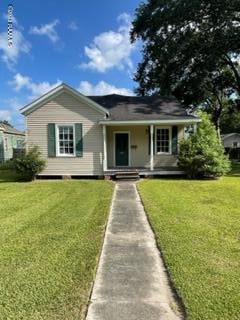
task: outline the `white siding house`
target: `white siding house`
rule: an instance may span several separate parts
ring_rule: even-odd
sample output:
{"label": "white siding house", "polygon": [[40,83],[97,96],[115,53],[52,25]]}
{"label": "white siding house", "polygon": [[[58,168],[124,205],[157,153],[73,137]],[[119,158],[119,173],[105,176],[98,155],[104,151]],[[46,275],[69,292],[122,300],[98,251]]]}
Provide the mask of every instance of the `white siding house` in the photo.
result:
{"label": "white siding house", "polygon": [[188,115],[183,107],[173,97],[130,97],[115,95],[87,97],[65,84],[60,85],[21,110],[26,118],[26,128],[27,146],[39,145],[42,155],[47,161],[47,165],[41,175],[62,176],[99,176],[108,175],[119,170],[133,169],[142,172],[152,174],[159,172],[160,170],[177,169],[177,162],[178,144],[184,137],[184,128],[200,121],[197,117]]}

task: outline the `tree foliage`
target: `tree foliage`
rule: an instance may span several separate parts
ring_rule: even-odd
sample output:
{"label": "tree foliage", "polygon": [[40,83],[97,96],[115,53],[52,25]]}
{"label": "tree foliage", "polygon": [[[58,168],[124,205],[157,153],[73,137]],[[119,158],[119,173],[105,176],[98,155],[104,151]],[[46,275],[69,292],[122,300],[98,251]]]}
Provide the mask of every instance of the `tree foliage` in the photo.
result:
{"label": "tree foliage", "polygon": [[240,0],[229,1],[223,0],[148,0],[147,3],[143,3],[137,8],[131,32],[131,40],[141,39],[143,43],[143,56],[135,75],[135,79],[139,85],[136,92],[141,95],[154,93],[167,94],[173,94],[186,105],[207,107],[213,116],[214,123],[219,127],[219,120],[227,100],[234,96],[234,106],[239,108],[240,78],[239,58],[240,54]]}
{"label": "tree foliage", "polygon": [[230,163],[227,157],[224,153],[224,149],[222,144],[218,137],[216,130],[209,118],[207,114],[202,114],[202,122],[198,126],[196,132],[192,134],[189,138],[185,140],[180,143],[180,149],[178,159],[178,163],[179,167],[185,171],[190,178],[215,178],[221,176],[229,171],[230,167]]}
{"label": "tree foliage", "polygon": [[221,132],[226,134],[227,133],[232,133],[237,132],[235,133],[240,133],[240,114],[239,110],[237,113],[236,111],[231,109],[232,108],[229,108],[224,111],[221,122]]}
{"label": "tree foliage", "polygon": [[7,125],[11,127],[13,127],[9,122],[8,120],[0,120],[0,125],[1,123]]}

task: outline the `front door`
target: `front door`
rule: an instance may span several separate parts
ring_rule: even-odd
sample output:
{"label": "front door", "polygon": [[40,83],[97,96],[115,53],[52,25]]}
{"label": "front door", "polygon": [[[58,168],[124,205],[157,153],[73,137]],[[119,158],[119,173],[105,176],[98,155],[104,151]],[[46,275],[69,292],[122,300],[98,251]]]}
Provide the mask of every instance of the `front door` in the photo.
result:
{"label": "front door", "polygon": [[127,133],[115,133],[115,160],[116,166],[129,166],[129,134]]}

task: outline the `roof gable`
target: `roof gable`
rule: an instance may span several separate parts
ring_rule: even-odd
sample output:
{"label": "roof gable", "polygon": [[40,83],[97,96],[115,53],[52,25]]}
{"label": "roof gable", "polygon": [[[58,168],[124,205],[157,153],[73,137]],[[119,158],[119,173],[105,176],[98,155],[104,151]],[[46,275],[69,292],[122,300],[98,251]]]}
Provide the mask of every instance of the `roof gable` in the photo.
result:
{"label": "roof gable", "polygon": [[228,139],[231,138],[235,138],[233,137],[240,139],[240,133],[231,133],[227,134],[222,134],[221,137],[223,141]]}
{"label": "roof gable", "polygon": [[3,131],[5,133],[19,135],[25,135],[25,133],[20,131],[13,127],[2,122],[0,122],[0,131]]}
{"label": "roof gable", "polygon": [[27,115],[29,114],[43,105],[52,100],[61,94],[65,92],[71,95],[78,100],[85,103],[89,106],[91,107],[102,114],[107,115],[109,114],[109,111],[100,105],[98,103],[83,95],[79,92],[71,87],[63,83],[58,86],[54,88],[50,91],[22,108],[20,110],[22,114]]}

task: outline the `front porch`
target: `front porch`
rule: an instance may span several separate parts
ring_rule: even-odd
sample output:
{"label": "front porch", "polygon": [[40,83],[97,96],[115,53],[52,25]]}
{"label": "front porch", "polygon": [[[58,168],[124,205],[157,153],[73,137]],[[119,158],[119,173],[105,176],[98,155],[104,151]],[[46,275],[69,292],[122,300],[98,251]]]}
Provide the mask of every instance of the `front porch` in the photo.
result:
{"label": "front porch", "polygon": [[187,124],[185,123],[169,123],[145,124],[126,124],[110,125],[103,124],[103,172],[105,176],[114,176],[119,173],[123,172],[130,173],[136,173],[140,176],[146,176],[181,175],[185,173],[179,169],[177,165],[178,144],[184,137],[184,130]]}

